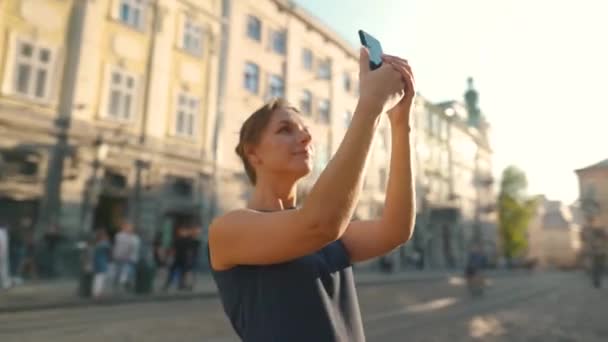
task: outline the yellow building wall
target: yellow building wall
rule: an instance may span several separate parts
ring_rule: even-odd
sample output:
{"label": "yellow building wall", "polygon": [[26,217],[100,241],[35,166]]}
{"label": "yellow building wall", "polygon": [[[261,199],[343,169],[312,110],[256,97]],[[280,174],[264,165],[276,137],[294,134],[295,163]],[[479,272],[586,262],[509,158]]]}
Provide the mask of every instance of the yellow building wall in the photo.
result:
{"label": "yellow building wall", "polygon": [[[52,117],[56,114],[64,62],[66,53],[65,48],[65,42],[70,12],[73,1],[48,0],[44,1],[30,0],[5,0],[0,3],[0,15],[2,19],[0,23],[0,77],[1,83],[0,100],[7,104],[25,105],[35,111],[45,113]],[[50,87],[51,91],[48,101],[34,100],[14,92],[15,60],[17,39],[29,41],[35,44],[43,44],[54,50],[54,56]]]}

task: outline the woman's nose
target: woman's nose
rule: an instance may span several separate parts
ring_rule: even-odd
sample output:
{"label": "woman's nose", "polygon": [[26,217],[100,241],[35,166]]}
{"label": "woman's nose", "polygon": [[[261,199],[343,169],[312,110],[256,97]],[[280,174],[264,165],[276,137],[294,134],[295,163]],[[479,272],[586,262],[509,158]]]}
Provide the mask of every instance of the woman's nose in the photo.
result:
{"label": "woman's nose", "polygon": [[300,134],[300,141],[303,143],[308,143],[310,142],[312,138],[310,132],[306,130],[302,130]]}

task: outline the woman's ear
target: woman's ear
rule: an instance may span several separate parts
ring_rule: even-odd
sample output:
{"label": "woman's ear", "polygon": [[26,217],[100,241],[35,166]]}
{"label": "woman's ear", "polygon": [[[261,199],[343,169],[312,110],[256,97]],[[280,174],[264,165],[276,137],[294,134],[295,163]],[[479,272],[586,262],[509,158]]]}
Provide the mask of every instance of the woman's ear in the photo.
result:
{"label": "woman's ear", "polygon": [[244,151],[247,158],[252,165],[260,165],[261,161],[257,154],[257,153],[256,149],[252,146],[248,145],[250,146],[245,146]]}

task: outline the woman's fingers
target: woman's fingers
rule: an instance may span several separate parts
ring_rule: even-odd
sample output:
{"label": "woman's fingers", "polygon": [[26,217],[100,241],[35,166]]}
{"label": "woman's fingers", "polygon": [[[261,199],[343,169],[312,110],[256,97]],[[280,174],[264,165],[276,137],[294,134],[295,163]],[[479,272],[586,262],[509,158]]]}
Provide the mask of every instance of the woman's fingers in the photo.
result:
{"label": "woman's fingers", "polygon": [[413,75],[412,75],[411,71],[411,67],[408,66],[410,65],[404,65],[400,63],[393,63],[389,62],[390,65],[397,71],[401,74],[402,79],[404,83],[409,86],[413,86],[415,84]]}
{"label": "woman's fingers", "polygon": [[383,60],[390,64],[399,68],[404,68],[408,73],[412,79],[412,81],[414,81],[413,72],[411,67],[407,61],[398,57],[391,56],[385,55],[387,56],[383,56]]}
{"label": "woman's fingers", "polygon": [[387,54],[382,54],[382,58],[385,59],[385,58],[388,59],[398,59],[403,60],[407,62],[408,61],[398,56]]}
{"label": "woman's fingers", "polygon": [[407,64],[409,65],[409,61],[400,57],[396,56],[388,55],[383,55],[382,58],[383,61],[398,63],[402,63]]}

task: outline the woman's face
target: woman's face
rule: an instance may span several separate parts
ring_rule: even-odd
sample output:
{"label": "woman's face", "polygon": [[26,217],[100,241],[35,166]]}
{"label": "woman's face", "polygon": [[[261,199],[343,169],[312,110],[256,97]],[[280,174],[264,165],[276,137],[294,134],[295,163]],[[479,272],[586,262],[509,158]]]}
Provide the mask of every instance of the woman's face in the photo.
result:
{"label": "woman's face", "polygon": [[313,153],[311,141],[311,136],[300,115],[292,109],[286,108],[276,109],[273,114],[268,125],[265,129],[258,145],[253,148],[249,160],[255,168],[259,179],[262,174],[269,175],[273,177],[285,177],[297,180],[307,175],[312,170],[312,159]]}

